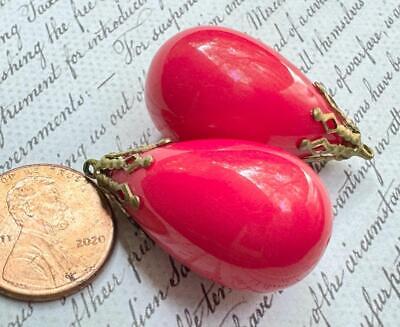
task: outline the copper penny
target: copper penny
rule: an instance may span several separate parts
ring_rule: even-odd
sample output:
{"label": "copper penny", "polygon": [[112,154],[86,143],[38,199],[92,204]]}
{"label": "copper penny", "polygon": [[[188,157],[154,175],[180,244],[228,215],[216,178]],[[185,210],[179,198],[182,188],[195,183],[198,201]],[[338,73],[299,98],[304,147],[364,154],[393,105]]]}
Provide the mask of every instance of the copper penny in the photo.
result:
{"label": "copper penny", "polygon": [[105,262],[112,248],[114,239],[114,226],[109,205],[99,192],[96,186],[86,179],[83,174],[64,167],[53,165],[33,165],[15,169],[0,176],[0,292],[18,299],[44,301],[68,295],[81,288],[92,278]]}

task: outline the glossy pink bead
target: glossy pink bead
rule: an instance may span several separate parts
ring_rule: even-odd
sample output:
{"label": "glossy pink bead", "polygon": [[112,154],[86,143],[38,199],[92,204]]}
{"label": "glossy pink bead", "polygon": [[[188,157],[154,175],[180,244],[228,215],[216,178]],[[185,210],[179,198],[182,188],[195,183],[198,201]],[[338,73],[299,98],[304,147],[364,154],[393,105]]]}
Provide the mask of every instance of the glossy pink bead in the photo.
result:
{"label": "glossy pink bead", "polygon": [[318,176],[313,170],[297,158],[276,148],[246,141],[224,140],[204,140],[173,143],[150,151],[145,154],[154,157],[154,163],[148,169],[140,169],[132,173],[117,170],[112,176],[118,183],[128,183],[132,191],[141,197],[141,208],[136,211],[126,208],[144,230],[168,253],[200,275],[235,289],[246,289],[265,292],[284,288],[302,279],[317,263],[325,249],[331,234],[332,222],[331,205],[325,189]]}
{"label": "glossy pink bead", "polygon": [[333,111],[326,100],[301,71],[271,48],[244,34],[223,28],[211,27],[200,27],[187,30],[178,34],[164,44],[159,50],[153,60],[149,70],[146,85],[146,102],[153,121],[164,136],[177,140],[213,138],[230,138],[251,140],[278,146],[296,155],[302,155],[298,147],[303,138],[314,139],[324,137],[334,143],[340,143],[341,139],[334,135],[327,135],[321,123],[315,121],[311,114],[312,109],[319,107],[324,113]]}

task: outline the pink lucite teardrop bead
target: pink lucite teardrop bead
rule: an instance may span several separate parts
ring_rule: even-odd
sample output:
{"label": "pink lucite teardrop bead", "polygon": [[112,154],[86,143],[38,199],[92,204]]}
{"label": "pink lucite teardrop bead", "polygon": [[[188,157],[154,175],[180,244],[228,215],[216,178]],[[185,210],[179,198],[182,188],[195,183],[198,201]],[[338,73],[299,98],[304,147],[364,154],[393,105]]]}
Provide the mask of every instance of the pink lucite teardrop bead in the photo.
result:
{"label": "pink lucite teardrop bead", "polygon": [[139,209],[126,208],[143,229],[170,255],[200,275],[235,289],[247,289],[262,292],[285,288],[306,276],[317,263],[325,249],[331,234],[332,222],[331,205],[326,191],[317,174],[307,165],[297,158],[277,148],[246,141],[224,140],[204,140],[174,143],[148,151],[145,155],[153,158],[153,164],[145,169],[139,169],[130,173],[122,170],[112,171],[112,179],[121,184],[126,183],[134,194],[138,195],[142,202]]}
{"label": "pink lucite teardrop bead", "polygon": [[[274,50],[247,35],[226,28],[214,27],[197,27],[179,33],[166,42],[157,52],[148,71],[145,91],[148,110],[155,124],[164,136],[176,140],[186,140],[210,138],[229,138],[250,140],[280,147],[293,154],[302,158],[314,155],[311,159],[319,159],[312,151],[326,151],[331,154],[323,159],[345,159],[353,155],[358,155],[367,159],[371,158],[372,152],[369,148],[361,144],[359,134],[344,123],[344,118],[337,110],[326,94],[313,84],[300,70]],[[348,146],[359,149],[345,153],[340,149],[330,147],[326,142]],[[319,114],[315,118],[314,111],[318,108]]]}

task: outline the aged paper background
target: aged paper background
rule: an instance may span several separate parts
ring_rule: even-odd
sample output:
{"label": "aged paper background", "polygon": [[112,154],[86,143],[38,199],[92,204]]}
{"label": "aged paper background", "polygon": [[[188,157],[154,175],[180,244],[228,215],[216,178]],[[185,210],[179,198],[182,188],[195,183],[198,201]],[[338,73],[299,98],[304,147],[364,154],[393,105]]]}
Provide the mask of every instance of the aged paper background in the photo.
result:
{"label": "aged paper background", "polygon": [[[323,81],[364,132],[364,140],[374,146],[378,156],[371,163],[356,159],[327,165],[320,173],[327,185],[333,202],[335,217],[333,238],[323,260],[303,282],[280,293],[272,294],[256,294],[232,291],[190,273],[168,257],[121,215],[118,219],[118,240],[112,257],[93,284],[71,297],[50,303],[22,303],[0,296],[0,326],[236,326],[400,326],[400,183],[399,174],[400,144],[399,140],[400,120],[400,1],[393,0],[81,0],[0,0],[0,173],[21,165],[40,162],[59,163],[80,169],[85,158],[99,156],[107,152],[153,141],[159,137],[147,114],[143,100],[143,83],[149,62],[160,44],[175,33],[187,27],[209,23],[232,27],[246,32],[273,46],[295,63],[313,80]],[[8,240],[5,231],[0,231],[0,249]]]}

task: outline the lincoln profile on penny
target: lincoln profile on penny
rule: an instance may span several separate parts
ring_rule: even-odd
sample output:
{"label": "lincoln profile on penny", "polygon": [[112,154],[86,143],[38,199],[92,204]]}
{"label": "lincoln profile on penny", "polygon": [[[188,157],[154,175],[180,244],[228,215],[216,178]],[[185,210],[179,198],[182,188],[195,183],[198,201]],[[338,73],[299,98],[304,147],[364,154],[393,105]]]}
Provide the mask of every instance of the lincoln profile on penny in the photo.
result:
{"label": "lincoln profile on penny", "polygon": [[6,203],[10,215],[20,230],[12,250],[7,259],[2,274],[3,279],[7,282],[20,288],[41,289],[60,287],[70,282],[72,277],[73,258],[69,256],[67,249],[62,246],[62,237],[74,220],[71,211],[61,198],[55,182],[52,178],[39,176],[31,176],[21,180],[12,187],[7,194]]}

